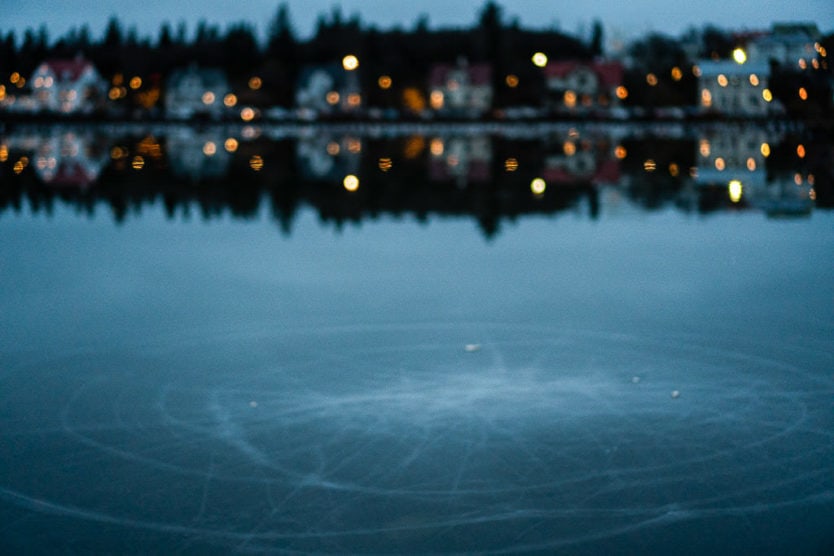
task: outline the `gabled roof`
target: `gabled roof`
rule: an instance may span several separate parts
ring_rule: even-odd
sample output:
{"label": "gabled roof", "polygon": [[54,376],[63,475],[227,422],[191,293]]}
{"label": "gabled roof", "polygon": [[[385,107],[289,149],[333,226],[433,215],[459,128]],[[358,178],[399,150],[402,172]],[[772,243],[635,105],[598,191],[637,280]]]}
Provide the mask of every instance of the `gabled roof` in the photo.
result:
{"label": "gabled roof", "polygon": [[485,63],[468,65],[436,64],[432,66],[429,77],[429,82],[430,86],[444,86],[448,79],[449,74],[454,71],[465,71],[470,85],[490,85],[492,77],[492,69],[490,65]]}
{"label": "gabled roof", "polygon": [[598,78],[600,83],[609,87],[621,85],[622,83],[624,71],[621,63],[616,61],[606,62],[587,62],[575,60],[551,62],[546,65],[544,69],[545,76],[548,78],[564,78],[579,70],[584,70],[593,72]]}
{"label": "gabled roof", "polygon": [[86,71],[92,67],[92,63],[82,58],[78,57],[74,59],[54,59],[48,60],[43,63],[56,77],[60,81],[77,81],[83,74]]}

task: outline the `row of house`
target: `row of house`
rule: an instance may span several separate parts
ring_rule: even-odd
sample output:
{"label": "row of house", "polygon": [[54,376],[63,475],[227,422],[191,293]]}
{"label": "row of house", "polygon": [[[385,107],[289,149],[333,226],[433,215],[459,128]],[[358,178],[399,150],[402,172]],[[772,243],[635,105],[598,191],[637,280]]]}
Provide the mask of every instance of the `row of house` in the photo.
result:
{"label": "row of house", "polygon": [[[703,59],[695,61],[691,68],[698,80],[698,109],[703,113],[761,117],[779,111],[769,88],[773,64],[800,69],[818,68],[826,54],[818,42],[819,34],[815,26],[774,26],[773,32],[739,35],[732,60]],[[70,60],[47,60],[38,67],[28,81],[28,93],[0,96],[0,107],[13,111],[89,114],[127,96],[127,88],[140,89],[142,80],[138,76],[123,84],[121,76],[106,81],[89,61],[77,57]],[[540,100],[540,107],[557,114],[616,113],[630,93],[623,84],[625,68],[621,61],[587,61],[567,60],[541,64],[546,96]],[[236,117],[249,121],[261,116],[283,117],[288,114],[285,108],[276,108],[262,112],[254,107],[241,105],[224,72],[218,69],[192,66],[174,71],[153,95],[145,93],[143,105],[150,107],[160,101],[165,116],[175,119],[189,119],[202,116],[212,119]],[[425,90],[404,90],[404,101],[412,110],[426,116],[437,115],[477,118],[489,113],[493,105],[495,75],[490,64],[468,62],[464,57],[451,64],[436,64],[429,69]],[[297,81],[294,107],[297,116],[308,119],[343,114],[369,114],[370,110],[358,75],[356,58],[348,55],[343,61],[302,68]],[[381,89],[391,88],[391,77],[382,75],[377,82]],[[509,75],[505,78],[508,87],[518,86],[517,76]],[[250,79],[250,88],[260,88],[260,77]]]}

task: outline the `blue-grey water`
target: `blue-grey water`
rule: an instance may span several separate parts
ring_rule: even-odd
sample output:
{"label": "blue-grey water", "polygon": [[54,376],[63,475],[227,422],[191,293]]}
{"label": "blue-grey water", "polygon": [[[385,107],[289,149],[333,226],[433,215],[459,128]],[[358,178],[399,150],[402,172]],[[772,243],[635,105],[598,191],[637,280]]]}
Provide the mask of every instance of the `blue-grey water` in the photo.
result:
{"label": "blue-grey water", "polygon": [[286,237],[266,214],[252,220],[167,218],[157,205],[117,226],[103,211],[89,219],[60,204],[52,214],[5,213],[0,225],[0,553],[416,553],[831,554],[834,541],[834,213],[820,210],[800,220],[770,219],[760,212],[721,212],[703,216],[671,211],[625,210],[593,221],[577,211],[521,218],[487,241],[469,217],[430,218],[427,222],[384,216],[336,231],[304,208]]}

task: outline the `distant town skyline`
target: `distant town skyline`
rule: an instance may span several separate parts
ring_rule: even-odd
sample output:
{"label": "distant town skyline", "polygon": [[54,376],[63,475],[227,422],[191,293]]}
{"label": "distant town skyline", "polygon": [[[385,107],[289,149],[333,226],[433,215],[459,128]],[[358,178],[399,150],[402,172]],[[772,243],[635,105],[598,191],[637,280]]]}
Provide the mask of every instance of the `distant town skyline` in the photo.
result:
{"label": "distant town skyline", "polygon": [[[472,26],[486,0],[424,0],[408,3],[385,0],[286,0],[252,0],[237,2],[222,0],[187,0],[175,3],[168,0],[146,0],[129,4],[112,0],[38,1],[23,0],[6,4],[0,27],[0,32],[16,31],[19,41],[25,29],[46,26],[51,41],[59,38],[72,29],[87,25],[95,37],[100,37],[111,16],[116,16],[126,28],[135,27],[140,35],[155,38],[164,21],[175,25],[185,21],[190,35],[200,20],[222,27],[242,21],[252,24],[262,38],[280,3],[287,3],[294,30],[303,39],[314,33],[316,19],[321,14],[328,14],[338,5],[344,15],[358,14],[365,26],[373,25],[385,29],[396,26],[411,27],[422,14],[427,14],[430,28]],[[775,22],[815,22],[823,33],[834,32],[834,11],[827,0],[812,0],[791,3],[773,0],[728,2],[721,0],[694,2],[683,0],[637,0],[627,3],[604,0],[589,0],[579,3],[562,0],[506,0],[498,3],[507,19],[517,18],[523,26],[535,28],[557,28],[567,33],[581,36],[597,18],[602,22],[609,37],[629,38],[651,32],[678,35],[691,26],[700,27],[707,24],[730,29],[765,29]]]}

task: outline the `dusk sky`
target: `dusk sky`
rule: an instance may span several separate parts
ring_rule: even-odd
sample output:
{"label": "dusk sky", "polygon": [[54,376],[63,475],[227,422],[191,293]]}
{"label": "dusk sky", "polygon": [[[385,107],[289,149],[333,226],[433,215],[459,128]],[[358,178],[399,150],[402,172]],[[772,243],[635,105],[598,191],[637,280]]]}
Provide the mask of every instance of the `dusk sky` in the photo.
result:
{"label": "dusk sky", "polygon": [[[699,26],[708,23],[731,29],[765,29],[774,21],[815,22],[823,33],[834,31],[834,13],[829,0],[811,0],[796,2],[769,0],[634,0],[630,2],[616,2],[609,0],[585,0],[581,2],[562,0],[507,0],[499,3],[508,17],[518,16],[522,24],[529,27],[556,27],[572,34],[589,27],[594,18],[602,19],[609,37],[630,37],[654,31],[677,35],[691,25]],[[96,37],[100,36],[109,17],[116,14],[126,27],[135,26],[141,34],[155,37],[162,22],[187,21],[189,32],[193,32],[196,22],[202,19],[222,25],[240,21],[252,22],[262,34],[281,0],[185,0],[174,2],[167,0],[143,0],[132,2],[109,0],[41,1],[23,0],[3,0],[0,32],[14,30],[20,34],[25,28],[46,25],[53,40],[73,27],[88,24]],[[312,32],[316,16],[339,4],[345,14],[359,13],[364,23],[387,29],[395,25],[411,26],[420,14],[427,13],[431,27],[467,26],[473,23],[485,0],[423,0],[412,2],[384,0],[288,0],[292,24],[299,35],[306,38]]]}

